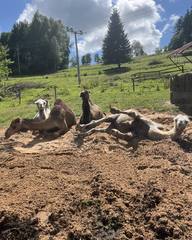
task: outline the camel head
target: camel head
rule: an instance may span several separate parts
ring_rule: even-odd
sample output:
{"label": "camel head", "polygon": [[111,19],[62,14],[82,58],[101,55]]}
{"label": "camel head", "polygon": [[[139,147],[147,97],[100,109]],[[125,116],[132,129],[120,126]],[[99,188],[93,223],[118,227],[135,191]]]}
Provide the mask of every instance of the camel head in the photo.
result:
{"label": "camel head", "polygon": [[35,103],[37,106],[38,110],[43,110],[49,107],[47,106],[49,105],[47,100],[41,99],[41,98],[37,100],[36,99]]}
{"label": "camel head", "polygon": [[174,118],[174,123],[176,131],[177,130],[183,131],[186,127],[190,121],[189,117],[187,115],[179,114]]}
{"label": "camel head", "polygon": [[20,132],[21,128],[21,126],[22,120],[19,118],[15,119],[11,122],[11,123],[9,127],[6,131],[5,134],[5,138],[7,139],[11,137],[13,135],[18,132]]}
{"label": "camel head", "polygon": [[87,90],[82,91],[80,94],[80,98],[81,96],[82,100],[89,100],[89,96],[90,92]]}

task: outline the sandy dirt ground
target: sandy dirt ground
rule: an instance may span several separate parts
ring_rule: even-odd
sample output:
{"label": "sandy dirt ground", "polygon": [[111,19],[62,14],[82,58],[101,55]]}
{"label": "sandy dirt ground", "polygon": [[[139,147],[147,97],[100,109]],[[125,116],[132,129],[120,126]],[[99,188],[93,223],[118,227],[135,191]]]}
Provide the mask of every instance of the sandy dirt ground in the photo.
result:
{"label": "sandy dirt ground", "polygon": [[[78,139],[74,128],[59,139],[50,141],[33,136],[30,132],[17,134],[8,140],[4,140],[4,130],[0,130],[0,240],[66,240],[123,240],[128,239],[141,240],[164,239],[192,239],[192,123],[187,128],[179,142],[174,142],[169,139],[155,142],[150,140],[134,141],[128,144],[106,134],[95,134],[83,140]],[[169,128],[173,125],[172,118],[169,114],[160,114],[144,111],[155,120],[164,124]]]}

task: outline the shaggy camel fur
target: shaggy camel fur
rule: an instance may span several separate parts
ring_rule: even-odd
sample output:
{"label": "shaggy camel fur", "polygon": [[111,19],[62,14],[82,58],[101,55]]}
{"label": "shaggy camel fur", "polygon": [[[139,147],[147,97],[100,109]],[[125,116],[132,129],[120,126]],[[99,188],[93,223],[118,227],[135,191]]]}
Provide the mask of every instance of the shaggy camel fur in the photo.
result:
{"label": "shaggy camel fur", "polygon": [[95,103],[94,105],[90,99],[89,94],[90,92],[86,90],[85,90],[80,93],[80,97],[82,98],[82,114],[80,118],[80,124],[86,124],[92,121],[93,120],[97,120],[103,117],[104,116],[100,108]]}
{"label": "shaggy camel fur", "polygon": [[[96,121],[92,121],[91,123],[84,125],[80,125],[79,130],[87,130],[89,131],[80,133],[84,136],[87,136],[93,133],[98,132],[105,132],[117,137],[126,141],[130,140],[134,137],[143,137],[148,138],[152,140],[159,140],[167,138],[171,138],[173,140],[177,140],[181,135],[183,131],[186,127],[190,120],[189,120],[188,116],[180,114],[174,118],[174,126],[171,130],[167,131],[162,130],[162,125],[157,123],[146,117],[137,111],[133,109],[122,111],[113,107],[110,111],[114,114]],[[98,128],[94,128],[104,122],[108,122],[111,124],[106,128],[102,128],[96,129]],[[127,127],[127,129],[124,128]]]}
{"label": "shaggy camel fur", "polygon": [[50,114],[50,110],[48,100],[46,100],[39,98],[41,99],[36,100],[35,103],[37,106],[38,111],[36,115],[35,114],[34,119],[39,120],[39,121],[48,119]]}
{"label": "shaggy camel fur", "polygon": [[62,100],[58,99],[59,100],[56,100],[53,108],[51,111],[49,118],[43,121],[39,121],[39,122],[33,119],[22,119],[18,118],[12,121],[9,127],[6,131],[5,133],[5,137],[8,138],[12,135],[18,132],[22,129],[30,130],[34,131],[35,130],[44,130],[49,131],[54,130],[53,135],[56,137],[61,135],[67,132],[72,126],[76,124],[76,119],[75,115],[72,111]]}

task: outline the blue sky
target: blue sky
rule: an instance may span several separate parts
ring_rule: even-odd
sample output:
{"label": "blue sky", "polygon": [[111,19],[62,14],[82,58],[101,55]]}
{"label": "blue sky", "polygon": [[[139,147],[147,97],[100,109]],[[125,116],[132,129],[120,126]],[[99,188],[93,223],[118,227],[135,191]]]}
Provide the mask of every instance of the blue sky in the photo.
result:
{"label": "blue sky", "polygon": [[[165,12],[162,12],[161,15],[162,20],[164,19],[168,19],[172,14],[179,16],[181,16],[185,15],[186,11],[192,7],[192,0],[158,0],[157,3],[162,4],[160,5],[164,8]],[[168,42],[169,44],[170,39],[173,34],[173,28],[170,28],[162,38],[160,44],[161,42],[161,46],[163,46],[167,45]],[[162,30],[166,22],[162,21],[163,22],[158,22],[157,25],[157,29],[158,27],[161,31]]]}
{"label": "blue sky", "polygon": [[[192,5],[192,0],[158,0],[154,1],[156,5],[160,4],[162,8],[159,12],[160,16],[160,20],[156,21],[155,23],[156,29],[162,31],[165,27],[166,25],[166,30],[160,39],[160,47],[162,47],[168,44],[173,33],[173,22],[170,21],[170,17],[173,16],[173,20],[175,16],[181,16],[185,14],[188,8],[189,9]],[[50,8],[53,7],[53,3],[64,1],[62,2],[66,1],[64,0],[33,0],[33,3],[29,0],[0,0],[0,32],[6,31],[10,31],[13,25],[19,17],[26,7],[27,2],[32,4],[36,1],[37,4],[37,2],[52,2],[50,5]],[[44,11],[47,15],[51,15],[51,9],[47,10],[47,12],[45,12],[45,7],[43,7],[43,4],[39,3],[40,10]],[[75,0],[77,1],[83,1],[87,3],[95,0]],[[110,0],[101,0],[104,2],[108,2]],[[82,43],[82,49],[85,45],[85,43]],[[54,11],[53,16],[57,16]],[[131,0],[121,0],[124,1],[133,1]],[[147,1],[152,2],[152,0],[146,0],[147,3]],[[70,24],[70,20],[67,19],[66,22],[67,20]],[[80,20],[82,16],[78,19],[78,21]],[[71,2],[74,2],[74,0],[71,0]],[[140,0],[135,0],[136,2]],[[60,16],[58,13],[58,17]]]}

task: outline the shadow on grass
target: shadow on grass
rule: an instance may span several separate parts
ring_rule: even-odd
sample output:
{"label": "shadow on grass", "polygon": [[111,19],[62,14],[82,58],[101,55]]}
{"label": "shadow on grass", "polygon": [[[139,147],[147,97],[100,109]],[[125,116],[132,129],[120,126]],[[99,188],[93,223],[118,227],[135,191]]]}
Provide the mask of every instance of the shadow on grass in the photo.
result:
{"label": "shadow on grass", "polygon": [[129,67],[125,67],[117,68],[119,67],[115,68],[112,68],[104,70],[104,73],[108,75],[120,74],[128,72],[131,70]]}

